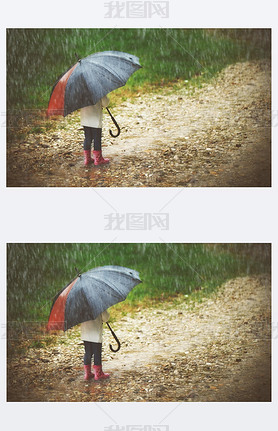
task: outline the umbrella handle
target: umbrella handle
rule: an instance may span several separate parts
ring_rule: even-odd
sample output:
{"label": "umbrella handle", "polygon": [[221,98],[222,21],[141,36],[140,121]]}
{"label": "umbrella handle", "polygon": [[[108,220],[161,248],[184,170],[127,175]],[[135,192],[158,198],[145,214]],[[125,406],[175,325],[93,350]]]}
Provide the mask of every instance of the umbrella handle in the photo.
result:
{"label": "umbrella handle", "polygon": [[108,107],[106,107],[106,109],[110,116],[117,129],[117,134],[113,134],[113,133],[110,128],[109,132],[110,134],[110,135],[115,138],[115,137],[119,136],[120,132],[120,128],[117,122],[111,113]]}
{"label": "umbrella handle", "polygon": [[112,334],[117,343],[117,347],[118,348],[114,349],[111,344],[109,346],[111,351],[116,352],[120,350],[121,345],[119,340],[108,322],[106,322],[106,323]]}

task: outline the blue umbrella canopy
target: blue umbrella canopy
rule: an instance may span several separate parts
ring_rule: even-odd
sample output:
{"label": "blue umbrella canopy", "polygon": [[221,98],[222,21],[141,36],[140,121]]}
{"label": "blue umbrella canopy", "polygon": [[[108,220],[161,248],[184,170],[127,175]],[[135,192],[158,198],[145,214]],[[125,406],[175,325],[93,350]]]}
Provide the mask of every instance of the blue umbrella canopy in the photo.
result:
{"label": "blue umbrella canopy", "polygon": [[85,106],[94,105],[103,97],[112,91],[120,87],[125,85],[130,76],[141,67],[138,57],[127,53],[116,51],[105,51],[90,55],[85,58],[80,60],[59,78],[52,90],[47,111],[48,115],[67,115],[72,112]]}
{"label": "blue umbrella canopy", "polygon": [[68,285],[58,293],[54,300],[50,314],[47,329],[61,329],[66,330],[82,322],[95,319],[104,311],[113,305],[117,303],[125,300],[129,292],[137,285],[141,282],[138,271],[124,267],[110,265],[110,266],[97,267],[83,274],[81,274]]}

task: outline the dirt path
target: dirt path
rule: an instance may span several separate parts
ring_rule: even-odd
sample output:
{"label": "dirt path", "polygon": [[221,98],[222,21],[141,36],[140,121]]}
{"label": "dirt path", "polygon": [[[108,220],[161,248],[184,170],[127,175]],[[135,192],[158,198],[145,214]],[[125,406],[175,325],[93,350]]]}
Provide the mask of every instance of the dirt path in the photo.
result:
{"label": "dirt path", "polygon": [[112,139],[109,134],[109,127],[113,128],[107,114],[105,118],[103,132],[103,153],[112,160],[109,165],[98,167],[84,167],[82,151],[83,131],[80,127],[79,114],[75,113],[58,123],[57,131],[46,134],[31,134],[25,142],[9,143],[8,148],[7,185],[15,186],[130,187],[200,187],[253,186],[262,187],[271,185],[271,80],[269,63],[253,61],[229,66],[215,79],[201,89],[196,89],[193,94],[186,82],[178,89],[169,86],[156,93],[144,94],[125,102],[113,110],[118,122],[122,127],[121,135],[116,139]]}
{"label": "dirt path", "polygon": [[32,348],[26,354],[8,361],[8,401],[221,401],[270,401],[271,382],[270,317],[271,290],[270,276],[263,276],[239,278],[228,282],[219,289],[218,293],[193,307],[185,298],[178,297],[175,302],[162,302],[159,307],[144,310],[138,309],[134,315],[127,315],[114,325],[118,336],[123,341],[121,350],[114,354],[109,351],[109,334],[105,330],[105,342],[103,348],[104,370],[111,373],[111,379],[99,382],[92,381],[84,382],[82,365],[83,349],[78,328],[73,330],[66,336],[57,338],[57,345],[44,348]]}

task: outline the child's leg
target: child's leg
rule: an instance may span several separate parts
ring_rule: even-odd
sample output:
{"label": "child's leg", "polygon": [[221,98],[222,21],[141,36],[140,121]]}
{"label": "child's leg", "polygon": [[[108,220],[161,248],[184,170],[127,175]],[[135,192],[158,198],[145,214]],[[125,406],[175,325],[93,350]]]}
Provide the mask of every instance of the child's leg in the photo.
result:
{"label": "child's leg", "polygon": [[94,130],[90,127],[84,126],[84,133],[85,137],[83,147],[84,145],[84,151],[90,151],[91,149],[91,145],[93,137],[93,133],[92,130]]}
{"label": "child's leg", "polygon": [[84,355],[84,365],[91,365],[91,360],[93,353],[93,347],[92,345],[93,343],[86,341],[84,341],[85,354]]}
{"label": "child's leg", "polygon": [[100,128],[92,128],[92,136],[94,140],[94,151],[101,151],[101,139],[102,129]]}
{"label": "child's leg", "polygon": [[102,344],[100,343],[91,343],[93,344],[94,354],[94,367],[93,365],[94,373],[94,379],[96,380],[105,379],[109,377],[109,374],[103,372],[102,369],[101,352],[102,348]]}
{"label": "child's leg", "polygon": [[84,355],[84,380],[88,380],[94,376],[91,372],[91,360],[93,352],[92,343],[87,341],[84,341],[85,354]]}
{"label": "child's leg", "polygon": [[83,147],[84,145],[84,165],[88,165],[93,162],[93,159],[91,157],[91,145],[93,137],[92,128],[90,127],[84,126],[84,131],[85,137]]}
{"label": "child's leg", "polygon": [[101,355],[102,347],[102,343],[92,343],[92,348],[94,356],[94,365],[100,365],[102,364]]}
{"label": "child's leg", "polygon": [[93,132],[94,146],[93,156],[95,165],[99,165],[109,163],[109,159],[105,158],[103,158],[101,148],[101,139],[102,129],[100,128],[92,128]]}

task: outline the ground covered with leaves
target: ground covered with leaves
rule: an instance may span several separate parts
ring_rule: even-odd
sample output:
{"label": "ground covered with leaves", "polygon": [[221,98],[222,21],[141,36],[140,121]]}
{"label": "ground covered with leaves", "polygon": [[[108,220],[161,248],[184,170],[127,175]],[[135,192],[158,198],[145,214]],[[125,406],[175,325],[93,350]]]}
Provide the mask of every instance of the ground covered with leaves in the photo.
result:
{"label": "ground covered with leaves", "polygon": [[19,341],[11,337],[9,343],[7,390],[7,401],[73,401],[77,402],[170,401],[190,402],[203,401],[271,401],[271,284],[269,275],[261,275],[233,279],[221,286],[218,291],[200,303],[192,302],[188,296],[179,296],[147,308],[139,308],[119,319],[114,325],[118,336],[123,343],[118,353],[112,353],[109,349],[109,343],[113,343],[109,331],[104,330],[103,359],[103,369],[111,374],[108,380],[95,382],[95,380],[83,381],[83,345],[80,339],[80,331],[78,327],[63,335],[55,335],[48,344],[42,335],[39,340],[22,339]]}
{"label": "ground covered with leaves", "polygon": [[104,117],[103,132],[103,155],[110,158],[109,165],[97,167],[83,165],[83,131],[80,125],[79,112],[74,113],[64,119],[56,120],[54,127],[47,131],[41,128],[30,133],[28,122],[22,125],[18,122],[18,129],[25,133],[24,138],[19,139],[11,132],[7,148],[7,185],[14,187],[22,186],[33,187],[173,187],[269,187],[271,183],[271,74],[270,63],[265,60],[233,64],[226,68],[215,78],[201,88],[192,87],[187,81],[179,81],[153,91],[141,93],[115,107],[113,112],[121,128],[121,135],[117,138],[111,138],[108,128],[114,129],[107,113]]}

